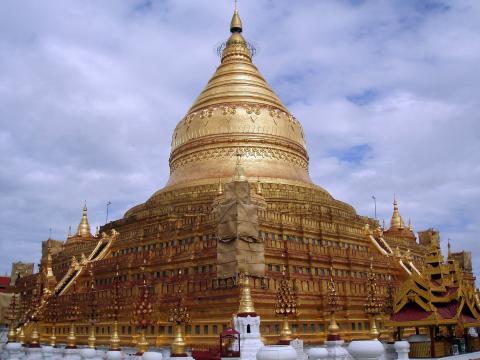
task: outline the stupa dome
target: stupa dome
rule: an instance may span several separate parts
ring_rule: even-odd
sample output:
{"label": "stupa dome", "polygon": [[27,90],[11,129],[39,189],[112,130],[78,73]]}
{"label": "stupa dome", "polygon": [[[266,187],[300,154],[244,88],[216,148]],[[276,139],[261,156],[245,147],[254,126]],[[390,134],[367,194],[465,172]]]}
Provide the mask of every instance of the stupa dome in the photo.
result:
{"label": "stupa dome", "polygon": [[246,176],[253,178],[282,180],[306,183],[311,183],[308,172],[308,155],[306,149],[304,135],[301,125],[283,104],[267,83],[253,63],[251,48],[242,35],[242,24],[236,10],[231,21],[231,35],[224,45],[221,52],[221,63],[205,88],[197,98],[185,117],[178,123],[173,134],[170,161],[170,176],[167,186],[208,182],[214,179],[230,178],[233,174],[237,156],[241,154]]}

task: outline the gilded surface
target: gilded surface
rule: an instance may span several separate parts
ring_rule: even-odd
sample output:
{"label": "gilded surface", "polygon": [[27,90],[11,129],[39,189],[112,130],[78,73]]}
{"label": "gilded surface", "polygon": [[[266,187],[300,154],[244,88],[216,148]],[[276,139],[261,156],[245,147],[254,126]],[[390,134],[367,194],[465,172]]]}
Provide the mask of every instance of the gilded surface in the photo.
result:
{"label": "gilded surface", "polygon": [[[449,280],[450,271],[461,271],[448,265],[434,266],[432,261],[440,259],[438,252],[425,258],[430,243],[438,243],[438,233],[432,230],[420,233],[420,245],[416,240],[412,229],[405,227],[396,203],[390,229],[381,228],[377,221],[357,214],[353,207],[332,197],[327,191],[312,183],[308,174],[308,158],[302,127],[281,102],[252,63],[251,50],[240,33],[241,23],[238,18],[232,24],[232,34],[223,47],[221,65],[173,133],[169,183],[145,202],[128,210],[124,217],[101,227],[99,234],[91,235],[85,210],[77,234],[71,235],[64,241],[50,239],[44,242],[41,274],[26,275],[17,280],[16,288],[19,295],[18,335],[32,332],[28,319],[28,305],[39,280],[52,293],[45,299],[47,315],[40,324],[41,339],[56,338],[56,343],[65,343],[71,323],[66,311],[73,305],[73,287],[77,290],[82,311],[77,323],[77,344],[87,344],[89,335],[87,329],[92,324],[87,306],[94,301],[98,313],[95,322],[96,344],[129,345],[139,341],[131,320],[136,298],[141,294],[144,276],[148,276],[156,300],[151,321],[142,334],[148,343],[160,346],[170,345],[176,337],[176,351],[181,352],[183,345],[217,344],[219,332],[230,323],[233,314],[239,311],[255,312],[262,316],[262,335],[270,342],[276,342],[285,323],[275,314],[276,296],[282,285],[282,268],[295,285],[298,317],[286,324],[293,333],[310,344],[325,341],[327,329],[347,340],[366,337],[369,319],[364,306],[369,290],[366,284],[371,258],[375,264],[376,290],[383,301],[389,286],[398,287],[413,277],[422,286],[406,286],[401,295],[403,300],[420,299],[424,282],[417,268],[454,283],[461,277]],[[188,308],[191,324],[185,326],[169,322],[169,309],[174,302],[179,282],[184,284],[184,307]],[[462,292],[471,304],[478,301],[469,255],[462,254],[464,269],[460,272],[465,284]],[[236,192],[236,185],[229,185],[234,175],[241,184],[242,192]],[[242,159],[242,170],[236,166],[239,154]],[[430,293],[439,290],[433,283]],[[244,274],[239,286],[238,273]],[[329,319],[333,309],[336,315]]]}
{"label": "gilded surface", "polygon": [[192,106],[187,115],[178,124],[172,137],[172,151],[170,159],[170,177],[168,185],[183,184],[201,179],[225,178],[231,175],[237,149],[243,152],[246,175],[267,178],[281,178],[310,183],[308,172],[308,161],[303,130],[300,123],[289,112],[266,82],[252,62],[251,55],[248,45],[240,32],[234,31],[223,50],[221,63],[209,82]]}

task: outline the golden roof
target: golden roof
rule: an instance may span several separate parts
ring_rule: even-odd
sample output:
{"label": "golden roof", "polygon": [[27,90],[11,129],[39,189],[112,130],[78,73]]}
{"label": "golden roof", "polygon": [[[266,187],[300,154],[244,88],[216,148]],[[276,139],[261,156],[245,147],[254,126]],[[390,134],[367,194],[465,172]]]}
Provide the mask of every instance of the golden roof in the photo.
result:
{"label": "golden roof", "polygon": [[167,185],[188,184],[221,179],[231,179],[235,167],[237,154],[241,154],[246,177],[293,180],[304,183],[311,183],[308,173],[308,161],[303,130],[299,122],[290,113],[270,87],[252,62],[252,49],[242,35],[242,23],[237,10],[234,11],[230,27],[231,35],[221,48],[221,63],[205,88],[194,102],[187,114],[176,126],[172,139],[172,148],[170,158],[170,178]]}

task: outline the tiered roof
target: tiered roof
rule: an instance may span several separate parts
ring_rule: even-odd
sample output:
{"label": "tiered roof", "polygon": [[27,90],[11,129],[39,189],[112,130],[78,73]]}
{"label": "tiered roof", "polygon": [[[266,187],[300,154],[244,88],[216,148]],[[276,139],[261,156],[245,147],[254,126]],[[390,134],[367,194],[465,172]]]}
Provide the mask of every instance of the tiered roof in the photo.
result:
{"label": "tiered roof", "polygon": [[397,295],[394,304],[394,312],[391,317],[394,326],[399,327],[427,325],[448,325],[457,324],[467,327],[480,325],[480,302],[474,287],[469,283],[464,281],[463,272],[457,260],[450,258],[445,262],[438,243],[433,242],[426,258],[425,266],[420,273],[412,272],[408,280],[404,282]]}

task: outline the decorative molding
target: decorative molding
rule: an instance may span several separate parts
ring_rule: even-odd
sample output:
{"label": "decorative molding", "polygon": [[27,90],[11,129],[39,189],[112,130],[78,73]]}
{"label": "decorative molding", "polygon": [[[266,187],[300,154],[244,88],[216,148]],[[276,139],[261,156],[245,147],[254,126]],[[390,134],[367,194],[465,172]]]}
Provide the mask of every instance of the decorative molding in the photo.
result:
{"label": "decorative molding", "polygon": [[[174,149],[191,140],[204,136],[214,134],[219,134],[232,131],[232,125],[231,120],[237,115],[245,113],[254,125],[258,125],[258,127],[249,128],[247,123],[240,132],[249,132],[287,137],[291,137],[293,141],[300,142],[304,142],[304,131],[299,121],[292,115],[273,106],[254,103],[243,103],[241,104],[223,104],[215,106],[209,106],[186,115],[178,124],[174,132],[172,140],[172,148]],[[226,128],[220,129],[210,128],[210,119],[215,115],[224,117],[226,121]],[[289,133],[279,133],[279,126],[282,121],[289,123]],[[273,123],[271,127],[264,120],[259,122],[264,111],[267,112]],[[191,127],[198,120],[203,126],[198,128],[194,131],[190,131]]]}
{"label": "decorative molding", "polygon": [[283,161],[308,171],[308,162],[303,157],[277,148],[273,148],[250,146],[242,146],[240,147],[219,147],[210,149],[202,150],[184,155],[178,157],[170,163],[170,168],[172,172],[191,163],[209,160],[236,158],[237,154],[240,153],[245,159],[254,158],[266,160],[276,160]]}

